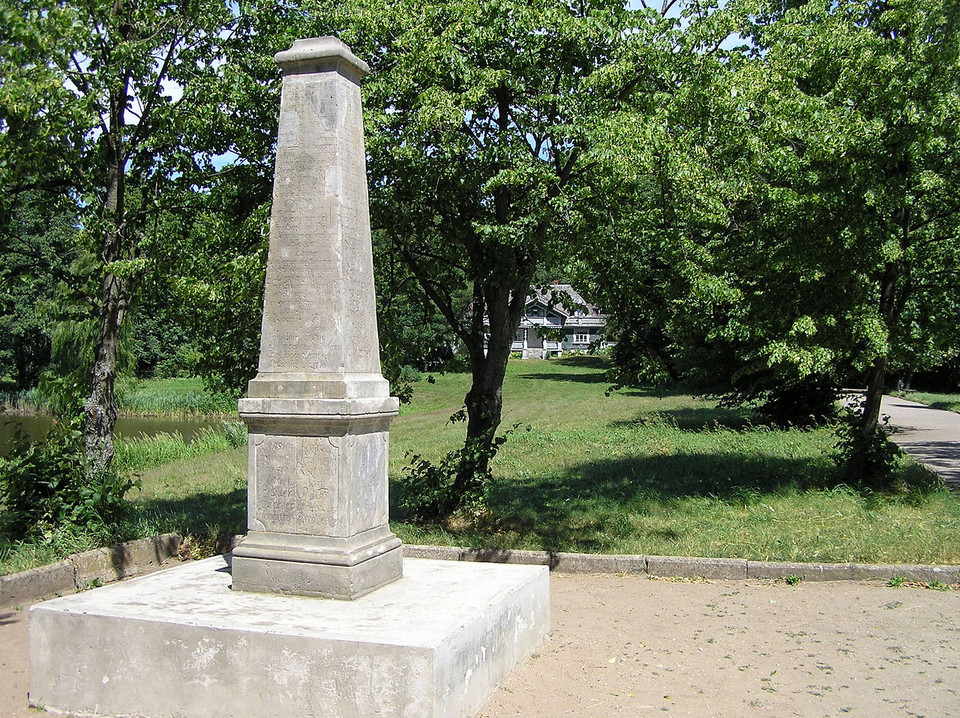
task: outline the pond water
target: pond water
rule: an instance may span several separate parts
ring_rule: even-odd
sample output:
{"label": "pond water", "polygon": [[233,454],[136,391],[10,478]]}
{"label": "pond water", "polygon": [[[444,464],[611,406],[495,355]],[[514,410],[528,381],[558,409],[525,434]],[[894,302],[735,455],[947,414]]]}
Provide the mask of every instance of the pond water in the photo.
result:
{"label": "pond water", "polygon": [[[139,417],[123,417],[118,420],[115,433],[121,437],[130,438],[142,435],[152,436],[161,433],[179,433],[189,442],[205,427],[221,427],[222,420],[178,418]],[[19,427],[30,439],[37,440],[46,434],[52,424],[52,416],[42,414],[14,414],[0,413],[0,455],[6,456],[10,448],[15,431]]]}

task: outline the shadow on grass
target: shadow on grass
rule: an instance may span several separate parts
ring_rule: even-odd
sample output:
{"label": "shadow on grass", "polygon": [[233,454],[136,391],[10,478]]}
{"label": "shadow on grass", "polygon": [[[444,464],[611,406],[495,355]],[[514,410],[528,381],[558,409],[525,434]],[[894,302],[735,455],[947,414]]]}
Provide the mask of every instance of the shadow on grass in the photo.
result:
{"label": "shadow on grass", "polygon": [[527,373],[518,375],[518,378],[541,381],[570,382],[593,384],[610,384],[609,380],[601,373],[590,373]]}
{"label": "shadow on grass", "polygon": [[[681,506],[690,498],[704,498],[741,506],[761,503],[768,494],[826,488],[837,483],[838,473],[817,460],[743,456],[718,453],[690,453],[658,457],[635,457],[588,462],[571,468],[562,474],[524,481],[498,481],[491,491],[491,503],[502,538],[492,537],[471,526],[461,531],[447,527],[465,546],[505,542],[504,549],[515,539],[524,538],[548,551],[604,552],[613,537],[637,537],[637,529],[631,518],[664,512],[664,516],[676,518],[686,510]],[[650,527],[645,534],[652,538],[675,540],[683,538],[680,527]],[[399,495],[407,489],[401,481],[391,485],[391,495]]]}
{"label": "shadow on grass", "polygon": [[[809,460],[725,455],[700,453],[651,458],[641,457],[587,463],[573,468],[563,476],[498,486],[493,498],[496,513],[507,527],[519,533],[537,535],[546,550],[569,550],[572,545],[581,550],[602,550],[606,534],[630,533],[634,528],[625,524],[625,514],[641,515],[677,506],[685,499],[701,497],[738,505],[760,503],[764,495],[784,491],[791,492],[826,487],[837,479],[833,472],[825,471],[822,463]],[[669,534],[658,538],[680,539],[677,529],[665,529]]]}
{"label": "shadow on grass", "polygon": [[589,355],[577,355],[550,360],[553,364],[566,367],[589,370],[575,373],[566,373],[561,371],[535,372],[519,374],[518,378],[524,379],[563,382],[571,382],[595,384],[609,384],[610,382],[605,373],[610,365],[606,357]]}
{"label": "shadow on grass", "polygon": [[665,420],[684,431],[699,432],[722,427],[737,430],[758,425],[743,411],[713,407],[703,407],[701,408],[689,408],[658,410],[653,413],[643,412],[633,420],[612,422],[610,426],[630,427],[641,426]]}
{"label": "shadow on grass", "polygon": [[206,492],[193,494],[177,499],[153,499],[135,501],[136,511],[143,514],[148,521],[158,523],[158,529],[165,531],[175,531],[205,541],[219,542],[222,538],[244,533],[246,528],[247,493],[245,489],[235,489],[227,493],[212,493]]}
{"label": "shadow on grass", "polygon": [[582,354],[580,355],[571,355],[552,360],[562,366],[567,366],[583,368],[587,368],[600,371],[604,371],[611,367],[611,362],[606,357],[598,355]]}

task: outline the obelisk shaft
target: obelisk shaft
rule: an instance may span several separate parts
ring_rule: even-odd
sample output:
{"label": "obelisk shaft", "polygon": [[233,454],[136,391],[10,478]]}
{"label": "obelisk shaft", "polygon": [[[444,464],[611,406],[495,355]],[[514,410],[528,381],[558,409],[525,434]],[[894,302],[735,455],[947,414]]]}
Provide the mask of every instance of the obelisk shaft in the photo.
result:
{"label": "obelisk shaft", "polygon": [[387,428],[398,406],[380,372],[359,82],[369,69],[338,39],[331,37],[301,40],[275,58],[284,71],[259,368],[239,411],[249,428],[248,536],[233,554],[234,589],[347,598],[355,598],[402,575],[400,542],[388,529],[387,471]]}
{"label": "obelisk shaft", "polygon": [[388,395],[388,387],[380,375],[368,203],[359,81],[368,68],[334,37],[299,42],[275,58],[284,70],[259,370],[250,387],[250,397],[333,398]]}

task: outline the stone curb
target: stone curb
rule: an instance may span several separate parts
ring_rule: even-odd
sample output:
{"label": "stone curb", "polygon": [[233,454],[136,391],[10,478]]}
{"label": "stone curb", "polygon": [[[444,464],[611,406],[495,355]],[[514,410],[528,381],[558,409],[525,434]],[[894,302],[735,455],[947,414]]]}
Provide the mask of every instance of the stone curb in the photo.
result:
{"label": "stone curb", "polygon": [[157,568],[178,551],[183,540],[179,534],[170,533],[152,538],[139,539],[108,547],[75,554],[58,563],[0,577],[0,606],[31,602],[47,597],[66,594],[142,574]]}
{"label": "stone curb", "polygon": [[896,576],[912,582],[951,584],[960,582],[960,566],[935,566],[888,564],[882,565],[860,564],[821,564],[786,562],[766,562],[735,559],[625,555],[601,555],[552,552],[469,548],[413,545],[404,544],[404,552],[406,557],[461,561],[483,561],[500,563],[546,565],[553,571],[561,573],[597,573],[646,574],[650,576],[725,579],[782,579],[793,575],[807,581],[872,580],[887,581]]}
{"label": "stone curb", "polygon": [[[781,579],[794,575],[806,581],[872,580],[887,581],[897,575],[908,581],[948,584],[960,583],[960,566],[938,566],[895,564],[821,564],[786,562],[766,562],[735,559],[625,555],[605,555],[558,552],[469,548],[404,544],[404,555],[413,558],[548,566],[552,572],[576,574],[644,574],[652,576],[740,580],[745,579]],[[58,563],[0,577],[0,606],[31,602],[50,596],[66,594],[142,574],[158,567],[177,552],[183,540],[179,534],[171,533],[73,555]],[[243,536],[235,536],[229,544],[234,548]]]}

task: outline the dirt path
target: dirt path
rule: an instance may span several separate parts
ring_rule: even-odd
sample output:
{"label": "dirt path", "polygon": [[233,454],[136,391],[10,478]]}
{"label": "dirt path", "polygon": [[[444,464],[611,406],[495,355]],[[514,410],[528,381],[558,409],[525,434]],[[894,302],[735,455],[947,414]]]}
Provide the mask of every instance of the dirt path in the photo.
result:
{"label": "dirt path", "polygon": [[[684,716],[959,716],[960,707],[960,593],[846,582],[791,585],[753,581],[673,582],[638,576],[594,575],[552,575],[552,632],[538,653],[506,679],[480,715],[488,717],[639,716],[665,713]],[[0,610],[0,718],[36,718],[38,713],[27,708],[27,606]]]}
{"label": "dirt path", "polygon": [[639,577],[555,575],[552,580],[552,634],[536,658],[530,659],[504,682],[482,713],[483,717],[636,716],[666,714],[687,716],[959,716],[960,707],[960,592],[888,587],[849,582],[801,584],[797,586],[746,581],[679,583]]}

